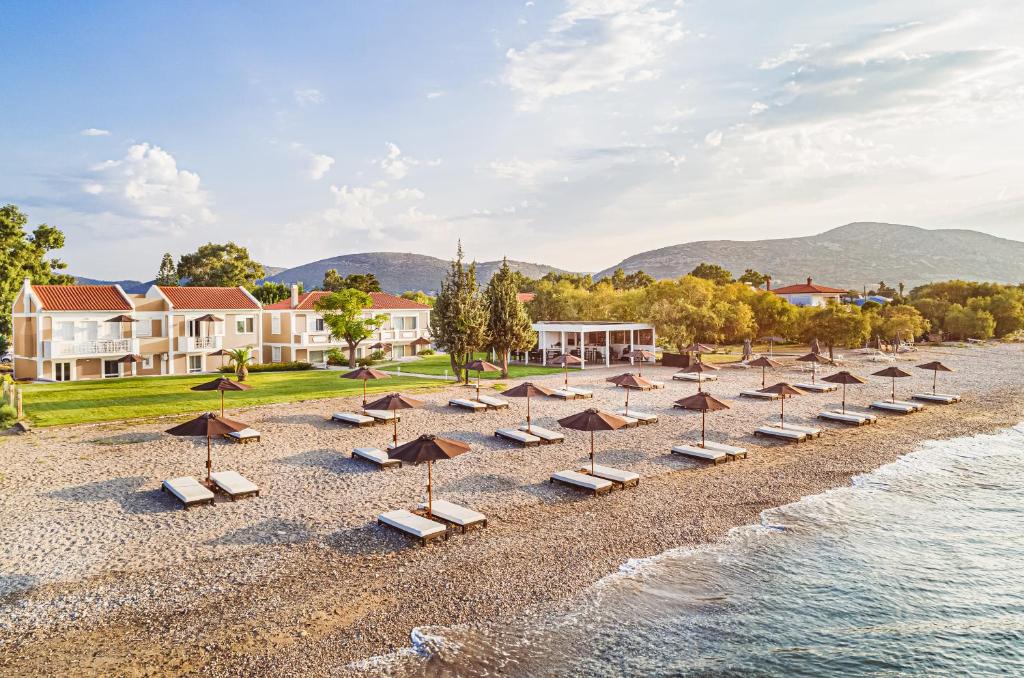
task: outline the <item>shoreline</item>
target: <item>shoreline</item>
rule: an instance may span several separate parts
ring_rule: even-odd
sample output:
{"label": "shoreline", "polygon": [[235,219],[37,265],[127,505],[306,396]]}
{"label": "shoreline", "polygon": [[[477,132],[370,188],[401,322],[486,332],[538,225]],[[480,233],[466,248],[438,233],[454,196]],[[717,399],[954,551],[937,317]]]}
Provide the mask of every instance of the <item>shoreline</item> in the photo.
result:
{"label": "shoreline", "polygon": [[[535,482],[538,474],[557,469],[565,456],[579,460],[582,434],[568,435],[564,445],[523,450],[498,445],[486,474],[469,469],[458,478],[468,496],[491,497],[485,508],[492,525],[429,548],[417,548],[364,522],[304,542],[262,543],[230,555],[195,556],[184,570],[177,566],[116,570],[60,583],[41,584],[2,603],[10,611],[68,605],[80,599],[118,600],[113,610],[57,625],[30,626],[16,619],[14,628],[0,629],[0,667],[29,675],[57,670],[83,674],[168,675],[196,672],[206,675],[337,675],[353,661],[391,653],[408,645],[412,627],[486,624],[547,614],[565,605],[631,559],[648,558],[670,550],[716,543],[732,528],[756,522],[760,512],[834,488],[915,450],[923,440],[939,440],[1008,428],[1024,420],[1024,400],[1019,378],[1006,369],[1021,357],[1018,348],[997,351],[990,373],[1002,377],[992,391],[976,386],[963,403],[897,418],[881,416],[877,425],[838,430],[829,425],[823,437],[798,445],[751,445],[750,459],[712,467],[689,464],[669,458],[666,449],[648,449],[642,454],[648,469],[639,487],[598,498],[585,498]],[[661,423],[626,432],[621,442],[632,449],[629,438],[676,439],[693,434],[693,417],[664,414]],[[709,431],[741,429],[775,411],[773,404],[742,403],[729,413],[736,421],[709,420]],[[540,465],[527,486],[506,487],[494,466]],[[627,468],[639,464],[640,454],[600,440],[599,458]],[[693,385],[670,384],[665,394],[642,394],[643,401],[688,394]],[[816,397],[786,408],[798,420],[824,400]],[[493,426],[497,417],[464,414],[466,424]],[[723,381],[750,382],[754,374],[722,370]],[[854,396],[858,402],[887,388],[881,380]],[[440,491],[457,495],[460,487],[447,472]],[[576,412],[594,401],[577,401],[556,409]],[[963,351],[964,368],[979,351]],[[735,390],[732,382],[715,393]]]}

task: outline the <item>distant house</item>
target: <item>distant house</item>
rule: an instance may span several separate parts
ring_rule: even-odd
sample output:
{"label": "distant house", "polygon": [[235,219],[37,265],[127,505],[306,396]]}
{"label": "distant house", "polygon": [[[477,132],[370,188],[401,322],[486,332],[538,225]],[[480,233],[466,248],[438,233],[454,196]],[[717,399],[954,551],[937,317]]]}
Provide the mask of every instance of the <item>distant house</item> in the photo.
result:
{"label": "distant house", "polygon": [[805,283],[790,285],[771,290],[775,294],[781,297],[793,305],[802,307],[809,306],[824,307],[831,301],[839,302],[842,296],[846,294],[846,290],[814,284],[812,278],[808,277]]}
{"label": "distant house", "polygon": [[536,294],[532,292],[517,292],[517,300],[522,303],[530,303],[536,298]]}

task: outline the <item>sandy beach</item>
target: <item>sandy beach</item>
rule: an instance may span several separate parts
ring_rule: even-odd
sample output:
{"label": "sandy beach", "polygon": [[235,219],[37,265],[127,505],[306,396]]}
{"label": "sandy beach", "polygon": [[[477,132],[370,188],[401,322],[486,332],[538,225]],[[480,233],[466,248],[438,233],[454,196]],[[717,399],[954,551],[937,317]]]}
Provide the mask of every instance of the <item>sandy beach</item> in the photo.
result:
{"label": "sandy beach", "polygon": [[[740,390],[760,387],[761,371],[723,368],[706,388],[733,408],[708,415],[708,438],[749,448],[749,459],[712,466],[668,453],[674,443],[700,440],[700,414],[671,409],[671,401],[696,392],[696,384],[671,381],[674,368],[644,368],[644,375],[667,382],[666,389],[631,394],[630,407],[660,415],[658,424],[597,434],[598,462],[640,473],[640,486],[595,498],[548,483],[551,472],[585,465],[589,434],[567,430],[564,444],[522,449],[493,437],[493,430],[525,421],[526,401],[513,398],[508,410],[475,414],[445,406],[452,394],[471,394],[457,385],[421,395],[427,407],[406,412],[399,426],[400,441],[433,432],[471,443],[472,452],[434,466],[435,495],[487,513],[490,526],[423,548],[374,524],[377,514],[425,500],[426,467],[384,471],[348,457],[352,446],[385,446],[392,432],[389,426],[355,429],[327,421],[332,412],[359,407],[353,398],[229,410],[228,416],[249,423],[264,435],[261,444],[214,444],[213,469],[235,469],[261,486],[261,497],[184,510],[159,490],[162,478],[203,474],[206,442],[161,434],[174,420],[50,429],[0,439],[0,672],[10,675],[341,675],[360,671],[357,661],[406,647],[415,626],[469,624],[546,614],[631,559],[719,539],[732,527],[755,522],[762,510],[837,486],[913,450],[923,440],[974,434],[1013,425],[1024,419],[1024,351],[1020,345],[921,348],[896,361],[915,377],[897,381],[897,396],[930,390],[932,375],[912,366],[938,359],[957,371],[939,376],[939,391],[962,393],[964,402],[907,416],[880,414],[877,425],[848,428],[814,419],[818,410],[839,405],[839,392],[798,397],[786,402],[787,422],[820,425],[823,436],[795,446],[752,437],[755,426],[778,419],[779,403],[736,398]],[[573,384],[593,388],[594,400],[532,399],[533,422],[558,431],[556,419],[589,407],[620,409],[625,393],[604,380],[629,368],[622,366],[571,374]],[[869,384],[849,388],[848,405],[854,410],[889,395],[891,380],[868,376]],[[863,376],[887,366],[845,350],[845,368]],[[768,382],[809,380],[810,373],[791,365],[768,374]],[[560,376],[533,380],[556,387]]]}

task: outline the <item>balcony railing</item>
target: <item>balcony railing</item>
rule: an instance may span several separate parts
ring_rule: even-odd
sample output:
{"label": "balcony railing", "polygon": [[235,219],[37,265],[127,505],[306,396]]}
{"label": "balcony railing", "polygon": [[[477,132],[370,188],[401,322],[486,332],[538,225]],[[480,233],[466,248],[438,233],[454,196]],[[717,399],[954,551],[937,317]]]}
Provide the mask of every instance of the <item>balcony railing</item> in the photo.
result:
{"label": "balcony railing", "polygon": [[215,351],[222,348],[223,340],[223,336],[208,336],[192,337],[182,336],[177,338],[177,351],[180,353],[190,353],[210,351]]}
{"label": "balcony railing", "polygon": [[44,358],[51,359],[73,357],[80,357],[136,354],[139,350],[139,343],[137,339],[114,339],[110,340],[91,340],[81,341],[73,340],[43,341],[43,348]]}
{"label": "balcony railing", "polygon": [[331,340],[330,332],[326,331],[319,332],[315,331],[311,332],[306,332],[295,334],[296,343],[302,345],[328,345],[345,343],[341,340]]}

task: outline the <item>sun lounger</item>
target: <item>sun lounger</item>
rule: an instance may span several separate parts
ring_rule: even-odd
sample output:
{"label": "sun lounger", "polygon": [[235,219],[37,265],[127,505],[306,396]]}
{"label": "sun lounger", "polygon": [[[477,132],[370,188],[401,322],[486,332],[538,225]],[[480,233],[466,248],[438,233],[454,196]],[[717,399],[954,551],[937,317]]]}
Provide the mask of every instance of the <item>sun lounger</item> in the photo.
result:
{"label": "sun lounger", "polygon": [[[814,438],[821,437],[822,429],[814,427],[810,427],[793,424],[787,422],[782,426],[777,426],[780,428],[806,433],[808,437]],[[777,427],[774,423],[767,423],[763,426],[770,427]]]}
{"label": "sun lounger", "polygon": [[950,394],[926,393],[920,393],[912,395],[912,399],[928,402],[943,404],[952,404],[960,401],[962,396]]}
{"label": "sun lounger", "polygon": [[773,400],[781,398],[780,394],[771,393],[766,393],[755,390],[743,390],[738,394],[742,397],[754,398],[766,400]]}
{"label": "sun lounger", "polygon": [[649,380],[651,384],[653,389],[663,389],[666,387],[666,383],[661,381]]}
{"label": "sun lounger", "polygon": [[258,496],[260,491],[258,486],[234,471],[223,471],[211,473],[210,477],[215,486],[230,497],[232,501],[250,496]]}
{"label": "sun lounger", "polygon": [[822,419],[852,425],[863,425],[875,423],[877,419],[876,415],[847,412],[846,413],[833,411],[822,411],[817,416]]}
{"label": "sun lounger", "polygon": [[565,400],[573,400],[583,397],[575,393],[565,389],[553,389],[550,394],[553,397],[559,398]]}
{"label": "sun lounger", "polygon": [[653,414],[634,410],[619,409],[614,411],[613,413],[621,417],[626,417],[636,419],[639,423],[644,425],[658,423],[658,416]]}
{"label": "sun lounger", "polygon": [[[539,438],[542,444],[551,444],[564,442],[565,438],[563,434],[556,432],[534,425],[529,427],[529,433]],[[520,425],[518,430],[522,432],[527,431],[527,425]]]}
{"label": "sun lounger", "polygon": [[762,436],[773,437],[796,442],[802,442],[810,436],[806,432],[796,430],[792,428],[782,428],[774,426],[766,426],[759,426],[754,432],[755,436]]}
{"label": "sun lounger", "polygon": [[261,433],[251,428],[246,428],[241,431],[235,432],[230,432],[224,435],[224,438],[232,441],[241,443],[256,442],[260,442],[261,438]]}
{"label": "sun lounger", "polygon": [[396,467],[401,468],[402,464],[401,460],[389,458],[387,454],[376,448],[368,447],[360,447],[352,449],[352,459],[358,458],[375,464],[382,469],[392,467]]}
{"label": "sun lounger", "polygon": [[699,459],[717,464],[729,460],[729,456],[726,452],[705,446],[703,448],[697,445],[676,445],[671,448],[671,453]]}
{"label": "sun lounger", "polygon": [[673,380],[693,382],[704,382],[717,381],[719,376],[712,374],[701,374],[685,372],[680,372],[673,375]]}
{"label": "sun lounger", "polygon": [[506,400],[487,395],[481,395],[477,400],[487,406],[488,409],[504,409],[509,407],[509,402]]}
{"label": "sun lounger", "polygon": [[579,473],[610,481],[616,487],[622,489],[629,487],[637,486],[641,477],[636,473],[599,465],[594,465],[592,470],[588,467],[579,469]]}
{"label": "sun lounger", "polygon": [[401,419],[401,415],[399,412],[391,410],[365,410],[364,413],[378,422],[391,422],[397,419],[400,423]]}
{"label": "sun lounger", "polygon": [[554,483],[556,482],[565,485],[592,492],[595,496],[612,491],[613,485],[611,481],[584,474],[569,470],[564,471],[560,471],[552,475],[549,482]]}
{"label": "sun lounger", "polygon": [[566,387],[564,390],[574,393],[580,398],[593,398],[593,393],[591,390],[575,387]]}
{"label": "sun lounger", "polygon": [[376,423],[375,418],[365,415],[348,412],[336,412],[331,416],[332,421],[343,423],[354,426],[360,427],[371,426]]}
{"label": "sun lounger", "polygon": [[705,441],[703,449],[724,452],[730,459],[735,460],[741,458],[747,458],[747,452],[746,448],[739,447],[717,442]]}
{"label": "sun lounger", "polygon": [[417,539],[424,547],[430,541],[440,538],[447,540],[448,536],[448,528],[443,524],[415,514],[406,510],[397,510],[381,514],[378,518],[378,523],[400,531]]}
{"label": "sun lounger", "polygon": [[631,416],[621,415],[623,414],[617,414],[616,416],[625,421],[625,425],[621,428],[633,428],[639,426],[640,423],[639,420]]}
{"label": "sun lounger", "polygon": [[510,429],[506,428],[495,431],[495,436],[503,438],[519,444],[524,447],[537,446],[542,442],[540,437],[515,429]]}
{"label": "sun lounger", "polygon": [[[484,514],[444,500],[433,500],[431,510],[432,518],[440,520],[459,528],[463,533],[469,528],[478,525],[482,527],[487,527],[487,519]],[[418,508],[424,511],[427,507],[427,503],[421,503]]]}
{"label": "sun lounger", "polygon": [[922,410],[923,406],[919,404],[911,403],[900,401],[893,402],[889,401],[877,401],[870,404],[870,408],[878,410],[902,414],[908,414]]}
{"label": "sun lounger", "polygon": [[838,386],[827,383],[797,383],[793,386],[802,390],[817,393],[823,393],[838,391]]}
{"label": "sun lounger", "polygon": [[161,491],[169,493],[181,502],[186,510],[193,505],[207,503],[213,505],[215,498],[215,494],[193,477],[180,477],[162,481]]}
{"label": "sun lounger", "polygon": [[459,398],[450,400],[447,404],[451,407],[457,407],[476,412],[482,412],[487,410],[487,407],[484,403],[466,399]]}

